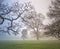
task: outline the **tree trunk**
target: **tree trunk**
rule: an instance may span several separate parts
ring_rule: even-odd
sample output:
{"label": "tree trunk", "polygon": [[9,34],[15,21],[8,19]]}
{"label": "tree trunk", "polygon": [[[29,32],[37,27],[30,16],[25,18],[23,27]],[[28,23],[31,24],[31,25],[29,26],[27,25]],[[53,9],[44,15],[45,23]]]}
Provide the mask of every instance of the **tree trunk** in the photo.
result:
{"label": "tree trunk", "polygon": [[39,33],[37,29],[36,36],[37,40],[39,40]]}
{"label": "tree trunk", "polygon": [[37,40],[39,40],[39,36],[37,34]]}
{"label": "tree trunk", "polygon": [[37,26],[37,40],[39,40],[39,31]]}

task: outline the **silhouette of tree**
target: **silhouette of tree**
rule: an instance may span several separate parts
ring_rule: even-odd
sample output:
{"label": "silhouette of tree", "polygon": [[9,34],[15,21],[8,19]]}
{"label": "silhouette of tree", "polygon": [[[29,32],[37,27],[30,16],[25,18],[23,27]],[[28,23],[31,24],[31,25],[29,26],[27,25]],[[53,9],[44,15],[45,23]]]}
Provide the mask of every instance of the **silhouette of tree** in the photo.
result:
{"label": "silhouette of tree", "polygon": [[50,24],[47,28],[50,30],[46,33],[49,35],[51,35],[55,37],[60,38],[60,30],[59,32],[60,28],[60,0],[53,0],[55,1],[51,1],[51,7],[50,5],[49,10],[48,17],[52,19],[54,18],[55,20],[51,23],[53,24]]}

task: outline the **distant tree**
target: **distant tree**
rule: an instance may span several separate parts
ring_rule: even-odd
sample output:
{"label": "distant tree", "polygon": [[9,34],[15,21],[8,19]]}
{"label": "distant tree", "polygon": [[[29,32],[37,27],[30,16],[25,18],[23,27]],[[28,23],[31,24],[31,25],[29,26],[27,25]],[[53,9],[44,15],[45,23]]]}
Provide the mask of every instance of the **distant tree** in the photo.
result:
{"label": "distant tree", "polygon": [[22,35],[21,37],[24,41],[27,37],[27,29],[23,29],[22,31]]}
{"label": "distant tree", "polygon": [[31,32],[33,33],[34,36],[35,34],[36,39],[39,40],[40,33],[40,29],[44,28],[43,27],[42,21],[43,21],[45,17],[40,13],[38,13],[36,12],[34,7],[30,4],[30,7],[29,5],[28,7],[29,3],[28,5],[27,3],[27,8],[31,7],[32,9],[25,13],[23,18],[22,19],[23,23],[28,27],[26,28],[29,28],[35,32]]}
{"label": "distant tree", "polygon": [[51,23],[53,24],[51,24],[47,27],[49,30],[47,33],[47,35],[53,36],[57,38],[60,38],[60,0],[53,0],[55,1],[51,1],[51,7],[50,5],[49,10],[48,17],[52,19],[54,18],[55,20]]}

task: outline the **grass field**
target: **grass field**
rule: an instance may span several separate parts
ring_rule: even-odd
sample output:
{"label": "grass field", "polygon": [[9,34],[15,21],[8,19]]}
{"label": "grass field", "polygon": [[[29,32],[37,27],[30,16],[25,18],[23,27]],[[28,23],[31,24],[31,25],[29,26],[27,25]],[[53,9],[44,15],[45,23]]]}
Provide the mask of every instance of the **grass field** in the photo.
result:
{"label": "grass field", "polygon": [[21,40],[22,41],[16,40],[17,41],[12,40],[10,41],[0,41],[0,49],[60,49],[60,41],[58,40],[39,40],[41,41],[35,40],[36,41],[32,40],[23,40],[25,41]]}

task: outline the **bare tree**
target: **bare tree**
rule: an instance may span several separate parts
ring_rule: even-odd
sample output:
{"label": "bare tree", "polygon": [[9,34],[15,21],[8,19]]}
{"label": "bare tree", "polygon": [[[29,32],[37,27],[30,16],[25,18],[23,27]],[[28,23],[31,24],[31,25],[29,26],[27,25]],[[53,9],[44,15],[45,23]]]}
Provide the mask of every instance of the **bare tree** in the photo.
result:
{"label": "bare tree", "polygon": [[[14,4],[10,7],[6,5],[2,4],[4,0],[1,0],[0,3],[0,32],[4,32],[5,34],[5,32],[9,34],[9,36],[11,32],[15,34],[15,35],[18,34],[19,31],[21,26],[20,22],[22,18],[21,16],[25,14],[23,13],[30,11],[32,8],[32,6],[28,5],[28,6],[26,5],[30,3],[26,3],[20,4],[18,2],[14,3],[12,3]],[[8,26],[3,23],[5,22],[7,22],[5,21],[9,21]],[[14,21],[19,20],[18,23]],[[5,27],[7,29],[4,30]],[[1,27],[2,25],[3,27]],[[16,16],[16,17],[15,18],[15,16]],[[6,26],[4,26],[4,25],[5,25]],[[2,28],[3,28],[4,29],[2,29]],[[17,29],[16,30],[16,28],[17,28]]]}
{"label": "bare tree", "polygon": [[47,32],[47,34],[55,37],[60,38],[60,30],[59,32],[60,28],[60,0],[53,0],[55,1],[51,1],[51,7],[50,5],[49,10],[48,17],[52,19],[54,18],[56,20],[52,22],[54,23],[50,24],[47,28],[50,30]]}
{"label": "bare tree", "polygon": [[[25,12],[23,17],[22,18],[23,23],[28,27],[26,28],[29,28],[35,32],[31,32],[33,33],[34,36],[35,34],[36,39],[39,40],[40,30],[41,28],[42,30],[43,26],[42,22],[45,17],[41,14],[40,13],[36,13],[35,8],[30,4],[25,5],[27,6],[27,8],[33,7],[27,12]],[[30,6],[29,7],[29,5],[30,5]]]}

